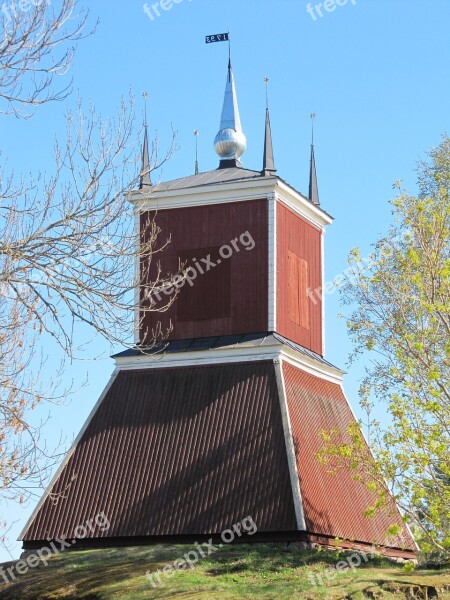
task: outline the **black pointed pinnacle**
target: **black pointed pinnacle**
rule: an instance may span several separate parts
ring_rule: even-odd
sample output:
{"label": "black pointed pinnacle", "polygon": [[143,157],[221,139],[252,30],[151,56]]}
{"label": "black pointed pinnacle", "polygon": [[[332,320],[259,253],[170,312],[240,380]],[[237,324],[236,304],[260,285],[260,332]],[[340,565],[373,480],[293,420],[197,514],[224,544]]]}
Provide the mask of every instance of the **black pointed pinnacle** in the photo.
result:
{"label": "black pointed pinnacle", "polygon": [[270,118],[269,109],[266,108],[265,136],[264,145],[263,166],[262,175],[268,176],[272,175],[276,173],[276,169],[275,165],[272,140]]}
{"label": "black pointed pinnacle", "polygon": [[315,160],[314,149],[314,145],[311,145],[310,173],[309,192],[309,199],[314,205],[319,206],[320,204],[319,198],[317,178]]}

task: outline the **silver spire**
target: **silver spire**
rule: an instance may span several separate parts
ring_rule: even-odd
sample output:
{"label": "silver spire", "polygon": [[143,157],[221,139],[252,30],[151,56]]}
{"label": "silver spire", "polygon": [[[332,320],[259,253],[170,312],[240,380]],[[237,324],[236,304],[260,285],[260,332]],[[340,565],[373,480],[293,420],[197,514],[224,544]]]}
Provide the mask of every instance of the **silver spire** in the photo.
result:
{"label": "silver spire", "polygon": [[231,60],[229,60],[227,79],[221,119],[220,129],[214,141],[214,149],[221,159],[221,166],[232,166],[228,161],[234,161],[234,167],[239,165],[239,159],[245,151],[247,143],[246,138],[242,130],[233,73],[231,65]]}

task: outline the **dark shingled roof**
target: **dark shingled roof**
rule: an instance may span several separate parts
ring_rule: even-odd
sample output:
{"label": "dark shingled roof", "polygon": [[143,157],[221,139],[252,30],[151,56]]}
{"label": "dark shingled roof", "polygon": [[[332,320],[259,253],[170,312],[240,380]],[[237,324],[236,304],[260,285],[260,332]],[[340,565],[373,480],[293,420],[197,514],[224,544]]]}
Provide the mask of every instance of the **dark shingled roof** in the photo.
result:
{"label": "dark shingled roof", "polygon": [[181,340],[177,340],[159,344],[151,348],[141,350],[138,348],[131,348],[114,355],[113,358],[140,356],[144,354],[163,353],[171,354],[176,353],[190,352],[231,348],[244,347],[286,346],[324,365],[340,370],[339,368],[326,360],[318,354],[291,341],[276,333],[254,333],[252,334],[244,334],[221,336],[215,336],[204,338],[194,338]]}
{"label": "dark shingled roof", "polygon": [[[229,168],[219,168],[214,170],[192,175],[165,182],[161,182],[153,185],[146,190],[149,194],[163,192],[168,192],[204,186],[211,186],[229,183],[235,183],[254,180],[263,180],[270,181],[279,180],[313,204],[306,195],[301,193],[285,180],[274,173],[267,171],[263,172],[237,167],[231,167]],[[315,206],[323,213],[332,218],[334,218],[319,206]]]}
{"label": "dark shingled roof", "polygon": [[162,191],[169,191],[194,187],[227,183],[233,183],[253,179],[273,179],[273,176],[263,176],[261,172],[237,167],[218,169],[181,178],[166,182],[159,183],[153,186],[151,192]]}

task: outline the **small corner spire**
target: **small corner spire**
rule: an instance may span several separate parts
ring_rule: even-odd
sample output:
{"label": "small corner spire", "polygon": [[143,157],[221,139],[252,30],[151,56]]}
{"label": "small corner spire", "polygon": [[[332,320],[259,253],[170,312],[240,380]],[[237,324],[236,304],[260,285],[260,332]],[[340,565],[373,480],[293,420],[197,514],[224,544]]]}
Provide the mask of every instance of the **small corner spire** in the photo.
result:
{"label": "small corner spire", "polygon": [[310,169],[309,194],[309,199],[315,206],[320,206],[317,178],[315,159],[314,150],[314,120],[317,114],[313,113],[310,115],[312,126],[311,148]]}
{"label": "small corner spire", "polygon": [[147,103],[148,93],[144,92],[142,95],[144,99],[144,140],[142,154],[142,161],[140,182],[139,189],[141,190],[152,186],[150,174],[150,159],[149,152],[148,135],[147,112]]}
{"label": "small corner spire", "polygon": [[195,142],[195,157],[196,155],[195,164],[195,175],[199,174],[198,155],[198,138],[199,132],[198,130],[194,130]]}
{"label": "small corner spire", "polygon": [[272,140],[270,119],[268,97],[268,85],[270,81],[268,77],[264,77],[264,82],[266,86],[266,108],[265,131],[264,149],[263,160],[263,169],[261,173],[264,176],[270,176],[275,174],[276,170],[273,151],[273,145]]}

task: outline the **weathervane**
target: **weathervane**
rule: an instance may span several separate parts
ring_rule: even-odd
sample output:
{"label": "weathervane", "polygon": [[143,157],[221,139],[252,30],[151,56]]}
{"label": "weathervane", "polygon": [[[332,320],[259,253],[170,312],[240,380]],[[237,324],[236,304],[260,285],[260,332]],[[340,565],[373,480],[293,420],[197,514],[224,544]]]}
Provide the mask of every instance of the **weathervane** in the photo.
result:
{"label": "weathervane", "polygon": [[268,87],[270,80],[266,75],[263,80],[266,86],[266,107],[268,110]]}
{"label": "weathervane", "polygon": [[144,126],[147,127],[147,100],[149,96],[148,92],[144,91],[142,94],[142,95],[144,99]]}
{"label": "weathervane", "polygon": [[310,115],[312,127],[312,144],[310,145],[314,145],[314,120],[316,117],[317,116],[316,113],[311,113]]}
{"label": "weathervane", "polygon": [[219,42],[223,42],[227,41],[228,43],[229,57],[229,63],[231,63],[231,40],[230,31],[227,31],[229,32],[219,34],[209,35],[205,37],[205,41],[207,44]]}
{"label": "weathervane", "polygon": [[199,172],[198,159],[198,138],[199,132],[198,130],[194,130],[195,141],[196,153],[195,168],[195,172],[196,176]]}

